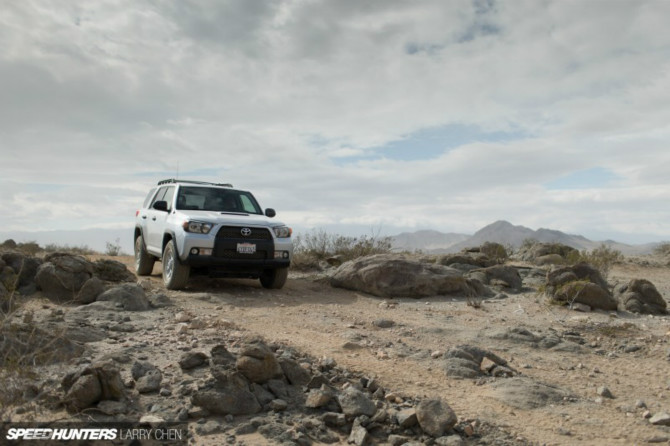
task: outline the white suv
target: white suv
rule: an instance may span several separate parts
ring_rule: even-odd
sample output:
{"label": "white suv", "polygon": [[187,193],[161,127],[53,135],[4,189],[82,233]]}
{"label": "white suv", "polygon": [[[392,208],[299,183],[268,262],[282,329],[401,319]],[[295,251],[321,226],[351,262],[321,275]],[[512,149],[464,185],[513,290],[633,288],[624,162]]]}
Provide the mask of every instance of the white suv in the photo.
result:
{"label": "white suv", "polygon": [[264,288],[281,289],[286,282],[293,251],[291,236],[293,230],[282,223],[270,220],[277,214],[270,207],[263,212],[251,192],[234,189],[231,184],[222,184],[170,179],[160,181],[148,194],[141,209],[137,211],[134,235],[135,267],[138,275],[150,275],[156,260],[162,261],[163,279],[167,289],[180,289],[185,287],[191,274],[203,273],[213,277],[258,278]]}

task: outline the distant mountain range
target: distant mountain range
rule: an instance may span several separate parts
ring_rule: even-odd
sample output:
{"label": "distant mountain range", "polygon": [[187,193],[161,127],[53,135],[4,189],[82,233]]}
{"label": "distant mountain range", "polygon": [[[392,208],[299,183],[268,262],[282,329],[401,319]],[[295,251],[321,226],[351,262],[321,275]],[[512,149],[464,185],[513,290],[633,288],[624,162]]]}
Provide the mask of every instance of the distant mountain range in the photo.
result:
{"label": "distant mountain range", "polygon": [[409,233],[402,233],[396,236],[392,237],[393,247],[399,250],[413,251],[418,250],[428,253],[450,253],[457,252],[465,248],[479,246],[488,241],[518,248],[527,239],[534,239],[541,242],[565,244],[580,250],[590,250],[604,244],[618,250],[627,255],[637,255],[651,253],[658,243],[653,243],[641,245],[630,245],[616,242],[611,240],[603,241],[592,241],[580,235],[574,235],[555,230],[542,228],[535,230],[501,220],[488,225],[479,230],[471,236],[464,234],[446,233],[430,230],[425,230]]}
{"label": "distant mountain range", "polygon": [[[627,255],[637,255],[650,253],[661,243],[653,243],[641,245],[629,245],[610,240],[604,241],[592,241],[580,235],[567,234],[560,231],[542,228],[535,230],[522,226],[514,225],[506,221],[497,221],[480,229],[472,235],[459,233],[444,233],[433,230],[424,230],[413,232],[404,232],[392,237],[393,247],[398,250],[407,251],[421,251],[427,253],[447,253],[458,252],[464,248],[479,246],[487,241],[500,243],[506,246],[518,247],[527,239],[535,239],[542,242],[557,242],[582,250],[589,250],[604,244],[618,250]],[[50,244],[67,245],[74,247],[87,246],[104,254],[107,243],[119,244],[124,253],[133,254],[133,226],[126,229],[98,229],[59,231],[25,232],[0,232],[0,243],[5,240],[11,238],[18,242],[34,241],[43,246]]]}

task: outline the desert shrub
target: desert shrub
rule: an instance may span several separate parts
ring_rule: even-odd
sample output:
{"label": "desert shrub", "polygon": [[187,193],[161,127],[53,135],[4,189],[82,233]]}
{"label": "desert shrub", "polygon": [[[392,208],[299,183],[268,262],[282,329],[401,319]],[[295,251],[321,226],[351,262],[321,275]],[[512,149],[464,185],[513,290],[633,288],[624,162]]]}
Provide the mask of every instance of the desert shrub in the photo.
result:
{"label": "desert shrub", "polygon": [[511,250],[499,243],[491,242],[485,242],[480,248],[480,252],[481,252],[491,259],[496,261],[500,263],[504,263],[508,258]]}
{"label": "desert shrub", "polygon": [[292,263],[297,269],[317,266],[320,261],[337,255],[342,262],[364,256],[391,252],[392,248],[391,237],[381,237],[377,235],[354,237],[328,233],[323,229],[315,229],[308,233],[296,236],[294,240],[294,258]]}
{"label": "desert shrub", "polygon": [[606,280],[613,265],[623,261],[624,257],[621,251],[614,249],[602,243],[599,247],[589,251],[577,251],[570,253],[567,257],[569,264],[588,263],[597,269]]}
{"label": "desert shrub", "polygon": [[654,251],[657,255],[666,256],[670,256],[670,242],[662,242],[661,244],[654,249]]}
{"label": "desert shrub", "polygon": [[90,255],[97,254],[97,252],[86,245],[72,246],[66,244],[62,245],[53,243],[45,245],[44,250],[45,252],[50,253],[58,252],[71,254],[76,255]]}
{"label": "desert shrub", "polygon": [[119,256],[121,252],[120,238],[117,238],[114,243],[110,242],[106,242],[106,246],[105,255],[110,256]]}
{"label": "desert shrub", "polygon": [[12,239],[6,239],[0,246],[0,248],[13,249],[14,249],[17,247],[17,243]]}
{"label": "desert shrub", "polygon": [[18,243],[16,246],[16,250],[28,255],[34,255],[41,251],[42,249],[39,245],[39,244],[33,241],[29,241],[31,242],[26,242]]}

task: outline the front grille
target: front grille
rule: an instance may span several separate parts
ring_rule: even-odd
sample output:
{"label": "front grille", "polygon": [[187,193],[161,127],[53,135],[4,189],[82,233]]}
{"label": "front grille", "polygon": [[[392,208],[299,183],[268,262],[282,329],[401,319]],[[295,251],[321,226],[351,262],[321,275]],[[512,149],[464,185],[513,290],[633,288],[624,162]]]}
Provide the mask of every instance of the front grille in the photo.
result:
{"label": "front grille", "polygon": [[253,228],[249,227],[251,234],[243,237],[242,232],[243,226],[237,227],[229,226],[225,226],[220,228],[216,236],[218,238],[236,239],[247,240],[272,240],[272,236],[270,232],[267,228]]}
{"label": "front grille", "polygon": [[245,254],[239,253],[233,249],[215,249],[214,256],[227,259],[236,259],[245,260],[243,259],[252,260],[264,260],[267,258],[266,251],[257,251],[252,254]]}

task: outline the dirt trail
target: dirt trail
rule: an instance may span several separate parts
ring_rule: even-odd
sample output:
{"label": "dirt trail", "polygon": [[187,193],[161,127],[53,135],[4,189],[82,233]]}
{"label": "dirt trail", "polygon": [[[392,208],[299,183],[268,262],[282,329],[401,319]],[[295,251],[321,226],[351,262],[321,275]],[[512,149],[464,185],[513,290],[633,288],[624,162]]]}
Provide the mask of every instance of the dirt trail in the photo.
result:
{"label": "dirt trail", "polygon": [[[651,413],[670,410],[670,370],[669,363],[670,318],[596,312],[580,313],[547,304],[544,298],[533,292],[510,295],[507,299],[486,300],[479,310],[467,305],[465,300],[446,297],[386,300],[363,294],[331,288],[325,280],[308,276],[293,276],[283,290],[265,291],[256,281],[196,279],[187,291],[166,293],[177,305],[169,311],[186,311],[197,317],[220,319],[223,326],[238,328],[244,334],[260,335],[269,341],[288,344],[318,358],[331,357],[340,365],[378,378],[385,387],[407,396],[441,396],[451,405],[460,419],[479,420],[503,427],[521,440],[542,444],[591,444],[614,445],[642,444],[651,439],[670,442],[670,428],[650,425],[642,415],[647,408]],[[575,401],[529,410],[514,409],[494,398],[491,383],[448,378],[444,371],[442,353],[459,344],[468,344],[491,350],[508,361],[513,368],[538,381],[567,388],[576,396]],[[582,345],[580,351],[559,351],[537,348],[528,344],[501,339],[499,334],[510,328],[523,328],[538,334],[556,333]],[[670,275],[667,268],[626,265],[617,266],[610,274],[610,281],[646,278],[652,280],[664,296],[670,295]],[[154,288],[162,288],[158,267],[148,280]],[[599,397],[595,389],[601,386],[609,388],[615,399]],[[380,319],[391,321],[388,328],[379,328],[374,322]],[[122,259],[129,265],[133,259]]]}

